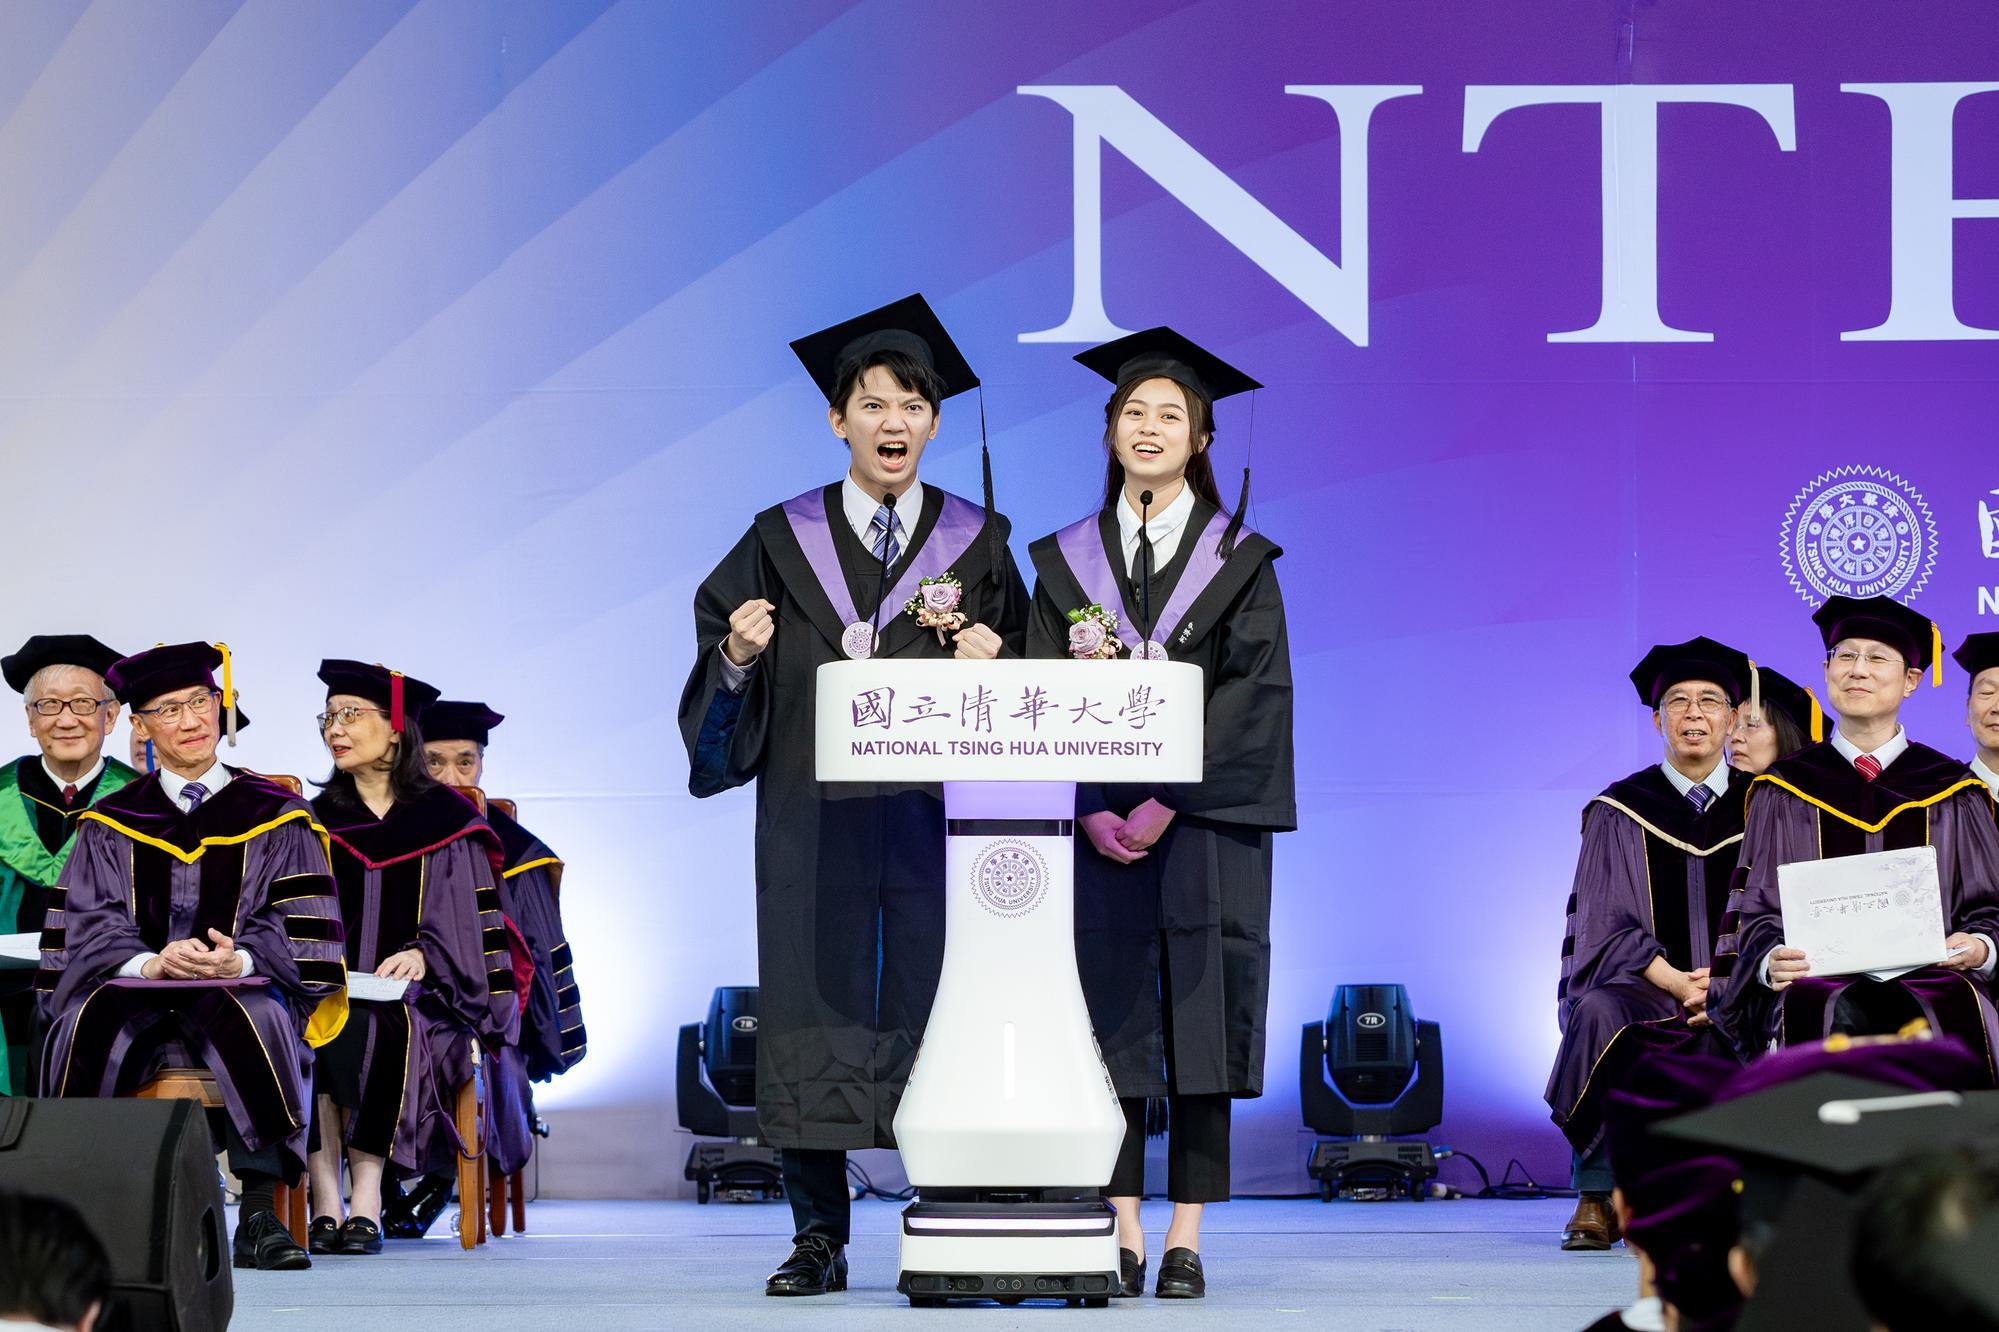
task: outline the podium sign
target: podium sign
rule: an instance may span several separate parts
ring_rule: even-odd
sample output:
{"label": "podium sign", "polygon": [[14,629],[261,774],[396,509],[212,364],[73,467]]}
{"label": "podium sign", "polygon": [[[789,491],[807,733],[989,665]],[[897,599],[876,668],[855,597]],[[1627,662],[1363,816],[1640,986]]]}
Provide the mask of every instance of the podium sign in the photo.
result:
{"label": "podium sign", "polygon": [[1115,1216],[1097,1194],[1109,1180],[1126,1127],[1094,1039],[1075,959],[1072,839],[1076,781],[1190,783],[1202,777],[1204,679],[1197,665],[1155,661],[861,661],[825,664],[817,671],[816,774],[821,781],[944,784],[946,939],[939,987],[894,1127],[908,1178],[924,1197],[903,1213],[901,1290],[919,1305],[954,1298],[1061,1298],[1094,1304],[1106,1301],[1117,1280]]}
{"label": "podium sign", "polygon": [[825,664],[817,671],[816,772],[820,781],[895,783],[994,781],[1193,782],[1201,780],[1204,679],[1200,667],[1187,663],[1145,661],[1001,660],[985,661],[872,659]]}

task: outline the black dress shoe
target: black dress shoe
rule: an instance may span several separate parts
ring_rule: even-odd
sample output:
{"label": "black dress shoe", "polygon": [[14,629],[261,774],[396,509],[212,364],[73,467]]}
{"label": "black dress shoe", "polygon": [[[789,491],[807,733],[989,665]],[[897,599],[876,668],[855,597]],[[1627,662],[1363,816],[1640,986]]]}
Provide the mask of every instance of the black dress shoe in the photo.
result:
{"label": "black dress shoe", "polygon": [[233,1265],[238,1268],[253,1268],[266,1271],[307,1269],[312,1265],[309,1253],[294,1241],[282,1221],[273,1212],[262,1212],[239,1223],[232,1245]]}
{"label": "black dress shoe", "polygon": [[1121,1298],[1137,1298],[1143,1296],[1147,1263],[1143,1255],[1129,1249],[1119,1248],[1120,1287],[1116,1294]]}
{"label": "black dress shoe", "polygon": [[1155,1294],[1158,1298],[1197,1299],[1205,1296],[1205,1280],[1199,1253],[1183,1247],[1168,1250],[1163,1256],[1157,1279]]}
{"label": "black dress shoe", "polygon": [[379,1254],[383,1247],[383,1236],[378,1224],[368,1218],[356,1216],[348,1219],[339,1229],[337,1253],[346,1256],[362,1256]]}
{"label": "black dress shoe", "polygon": [[332,1216],[320,1216],[313,1219],[309,1226],[308,1241],[310,1252],[315,1255],[329,1255],[338,1252],[340,1222]]}
{"label": "black dress shoe", "polygon": [[842,1247],[816,1235],[810,1235],[797,1242],[789,1258],[767,1278],[766,1294],[770,1296],[813,1296],[845,1290],[847,1286],[848,1264]]}
{"label": "black dress shoe", "polygon": [[455,1175],[448,1172],[421,1177],[410,1191],[385,1202],[382,1213],[384,1234],[390,1239],[421,1239],[448,1206],[455,1182]]}

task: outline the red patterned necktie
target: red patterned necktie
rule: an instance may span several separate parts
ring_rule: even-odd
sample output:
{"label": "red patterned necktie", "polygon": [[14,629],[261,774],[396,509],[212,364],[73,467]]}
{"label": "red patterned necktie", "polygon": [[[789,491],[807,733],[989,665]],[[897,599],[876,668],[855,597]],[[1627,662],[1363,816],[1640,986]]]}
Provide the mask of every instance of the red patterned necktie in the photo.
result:
{"label": "red patterned necktie", "polygon": [[1862,754],[1854,759],[1854,765],[1864,778],[1870,782],[1874,781],[1882,771],[1882,765],[1879,760],[1870,754]]}
{"label": "red patterned necktie", "polygon": [[73,806],[77,794],[78,788],[74,783],[65,785],[62,793],[66,806]]}

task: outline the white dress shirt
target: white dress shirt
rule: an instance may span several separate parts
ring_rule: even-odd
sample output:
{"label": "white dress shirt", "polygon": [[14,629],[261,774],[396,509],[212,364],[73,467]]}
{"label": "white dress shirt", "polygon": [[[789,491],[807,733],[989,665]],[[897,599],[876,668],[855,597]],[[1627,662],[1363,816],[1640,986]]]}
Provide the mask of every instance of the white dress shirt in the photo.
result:
{"label": "white dress shirt", "polygon": [[[218,761],[197,778],[184,778],[163,767],[157,770],[162,790],[173,803],[184,812],[191,812],[192,802],[185,796],[185,788],[192,782],[198,781],[207,791],[206,799],[211,799],[233,779],[233,774]],[[134,956],[119,968],[118,976],[128,978],[141,977],[145,966],[159,954],[153,952],[143,952]],[[247,949],[238,947],[236,951],[242,962],[241,976],[246,977],[254,973],[254,959]],[[208,940],[204,937],[201,942],[208,945]]]}
{"label": "white dress shirt", "polygon": [[[74,780],[75,787],[80,791],[98,777],[104,769],[105,764],[101,752],[99,758],[89,770]],[[72,784],[58,777],[49,766],[47,758],[43,756],[40,761],[46,775],[59,791]]]}
{"label": "white dress shirt", "polygon": [[[1183,537],[1195,500],[1191,486],[1184,483],[1173,501],[1152,513],[1143,525],[1153,548],[1152,571],[1155,575],[1172,560]],[[1122,495],[1115,509],[1126,573],[1136,576],[1139,550],[1140,515],[1128,495]]]}
{"label": "white dress shirt", "polygon": [[1705,786],[1711,793],[1711,799],[1721,797],[1727,791],[1730,769],[1726,762],[1718,762],[1712,772],[1698,782],[1686,776],[1668,761],[1661,763],[1660,767],[1667,779],[1684,798],[1697,785]]}
{"label": "white dress shirt", "polygon": [[[868,495],[849,475],[843,479],[841,487],[842,511],[850,528],[864,548],[872,549],[871,529],[882,498]],[[897,498],[897,506],[891,513],[898,549],[898,560],[907,547],[910,533],[920,525],[927,498],[921,482],[913,480],[907,490]],[[723,687],[731,693],[740,693],[757,663],[755,657],[748,665],[740,666],[730,660],[722,646],[718,645]]]}
{"label": "white dress shirt", "polygon": [[[1872,751],[1863,751],[1848,738],[1841,729],[1835,729],[1830,739],[1833,746],[1850,764],[1864,753],[1871,753],[1884,770],[1906,751],[1910,744],[1904,727],[1898,725],[1893,737]],[[1967,974],[1983,979],[1990,979],[1999,968],[1999,949],[1992,938],[1982,933],[1974,933],[1969,936],[1979,940],[1985,947],[1985,961]],[[1759,981],[1768,988],[1773,949],[1763,957],[1758,973]],[[1979,776],[1991,786],[1992,778],[1988,770]]]}

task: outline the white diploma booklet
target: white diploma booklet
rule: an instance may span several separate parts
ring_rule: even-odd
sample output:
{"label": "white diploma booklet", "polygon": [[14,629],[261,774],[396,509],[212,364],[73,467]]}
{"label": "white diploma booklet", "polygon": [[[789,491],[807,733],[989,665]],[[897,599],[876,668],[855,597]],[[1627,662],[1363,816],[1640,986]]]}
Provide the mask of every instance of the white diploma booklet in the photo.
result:
{"label": "white diploma booklet", "polygon": [[12,934],[0,934],[0,969],[22,969],[38,967],[40,960],[39,942],[40,936],[37,932]]}
{"label": "white diploma booklet", "polygon": [[391,980],[351,970],[348,974],[347,992],[349,999],[378,1002],[389,1002],[403,999],[410,983],[404,980]]}
{"label": "white diploma booklet", "polygon": [[1927,846],[1780,865],[1777,874],[1786,945],[1804,950],[1814,976],[1869,974],[1880,980],[1945,959],[1944,924],[1935,847]]}

